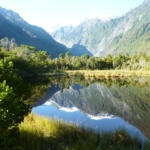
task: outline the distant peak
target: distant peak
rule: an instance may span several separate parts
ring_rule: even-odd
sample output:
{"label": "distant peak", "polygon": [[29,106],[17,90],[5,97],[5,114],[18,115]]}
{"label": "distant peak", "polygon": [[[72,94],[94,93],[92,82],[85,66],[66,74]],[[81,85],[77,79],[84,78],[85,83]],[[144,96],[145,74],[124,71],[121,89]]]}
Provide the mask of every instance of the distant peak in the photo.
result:
{"label": "distant peak", "polygon": [[1,14],[7,19],[12,22],[17,22],[24,23],[25,21],[21,18],[19,14],[11,10],[8,10],[0,6],[0,14]]}
{"label": "distant peak", "polygon": [[71,25],[65,25],[61,24],[57,24],[53,26],[49,26],[43,27],[43,28],[50,33],[52,33],[62,28],[63,28],[66,29],[64,28],[71,29],[75,26]]}
{"label": "distant peak", "polygon": [[139,6],[149,7],[150,5],[150,0],[144,0],[142,4]]}
{"label": "distant peak", "polygon": [[119,16],[109,15],[104,14],[96,13],[94,14],[93,14],[86,18],[89,19],[98,19],[102,21],[103,22],[109,21],[109,20],[117,18]]}

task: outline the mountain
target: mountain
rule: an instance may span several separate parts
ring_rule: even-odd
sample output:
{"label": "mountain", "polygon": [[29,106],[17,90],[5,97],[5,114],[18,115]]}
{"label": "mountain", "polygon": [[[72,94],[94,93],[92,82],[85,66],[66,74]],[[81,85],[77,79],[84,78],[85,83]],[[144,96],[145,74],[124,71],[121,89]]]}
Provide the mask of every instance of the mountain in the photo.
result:
{"label": "mountain", "polygon": [[50,56],[51,55],[52,57],[56,57],[60,54],[63,53],[63,54],[67,52],[68,50],[65,46],[57,42],[43,29],[37,26],[33,25],[31,25],[20,17],[19,14],[16,13],[11,10],[7,10],[4,8],[0,7],[0,39],[5,38],[3,37],[14,38],[17,44],[22,44],[34,46],[39,50],[46,50]]}
{"label": "mountain", "polygon": [[[138,53],[138,52],[142,52],[148,54],[150,54],[150,13],[150,0],[145,0],[141,5],[134,9],[128,12],[124,15],[120,17],[114,18],[100,19],[102,18],[91,18],[87,19],[77,26],[70,29],[66,27],[64,31],[64,27],[60,28],[56,31],[52,33],[51,34],[54,39],[61,43],[62,43],[67,46],[74,55],[78,55],[78,50],[82,54],[88,52],[95,56],[105,56],[109,54],[115,55],[119,53],[124,54],[129,53],[130,55],[134,55]],[[75,45],[79,45],[78,46],[74,48]]]}
{"label": "mountain", "polygon": [[[92,56],[92,53],[88,51],[86,47],[84,45],[80,45],[79,41],[77,44],[73,44],[73,46],[71,43],[71,49],[70,47],[70,43],[68,43],[68,46],[67,44],[69,51],[70,49],[71,54],[75,56],[80,56],[84,54],[89,54],[87,55]],[[64,27],[59,27],[58,29],[53,32],[51,32],[52,35],[55,31],[55,37],[57,40],[57,41],[61,43],[63,39],[65,39],[69,32],[70,34],[74,29],[74,27],[72,26],[62,26]],[[75,36],[79,36],[77,35],[72,35]]]}

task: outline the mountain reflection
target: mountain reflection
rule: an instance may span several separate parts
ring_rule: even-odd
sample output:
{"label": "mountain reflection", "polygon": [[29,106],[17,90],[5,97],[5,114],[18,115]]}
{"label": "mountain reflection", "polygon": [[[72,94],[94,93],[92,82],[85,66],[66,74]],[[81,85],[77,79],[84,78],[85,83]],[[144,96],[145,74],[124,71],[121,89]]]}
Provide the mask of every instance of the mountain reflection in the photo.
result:
{"label": "mountain reflection", "polygon": [[[83,113],[87,115],[87,116],[96,120],[103,118],[110,118],[119,117],[123,119],[127,122],[135,126],[148,138],[150,138],[150,88],[149,83],[150,83],[148,78],[142,78],[130,79],[130,78],[122,80],[123,79],[111,79],[87,80],[80,76],[80,79],[65,79],[68,81],[62,82],[60,86],[58,81],[56,85],[53,84],[48,90],[44,98],[37,102],[33,104],[33,107],[36,107],[40,105],[49,105],[54,106],[60,110],[69,111],[75,111],[79,110]],[[69,89],[65,88],[66,83],[70,84],[69,85]]]}

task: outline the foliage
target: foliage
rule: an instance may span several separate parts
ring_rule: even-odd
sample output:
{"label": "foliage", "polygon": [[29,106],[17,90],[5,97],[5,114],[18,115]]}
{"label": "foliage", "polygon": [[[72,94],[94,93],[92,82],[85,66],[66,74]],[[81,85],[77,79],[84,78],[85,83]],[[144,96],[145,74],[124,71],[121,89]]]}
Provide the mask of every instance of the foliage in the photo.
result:
{"label": "foliage", "polygon": [[57,70],[86,70],[84,69],[91,70],[107,70],[114,69],[118,70],[122,69],[133,70],[149,70],[150,68],[150,56],[146,55],[145,54],[141,52],[134,56],[129,56],[129,54],[128,53],[124,55],[119,54],[115,56],[113,56],[109,54],[105,57],[91,57],[86,54],[80,57],[76,56],[71,56],[69,52],[68,51],[65,55],[61,54],[60,54],[58,58],[53,59],[44,51],[36,51],[36,48],[32,46],[22,45],[19,47],[15,47],[15,49],[10,50],[6,49],[3,47],[1,47],[0,55],[1,65],[2,70],[6,67],[5,71],[7,71],[9,77],[10,73],[10,72],[16,74],[22,78],[29,77],[36,77],[36,76],[44,74],[44,73],[53,72]]}
{"label": "foliage", "polygon": [[145,70],[149,70],[150,68],[150,56],[147,56],[141,52],[137,55],[133,56],[129,56],[129,54],[128,53],[124,55],[119,54],[115,56],[113,56],[109,54],[105,57],[104,58],[100,57],[92,57],[84,55],[80,57],[76,56],[77,57],[68,55],[70,56],[65,55],[64,57],[61,57],[54,59],[51,61],[55,69],[56,68],[62,70],[86,70],[84,69],[91,70],[97,70],[95,69],[102,70],[107,70],[114,69],[121,70],[119,69],[136,70],[141,70],[139,69]]}
{"label": "foliage", "polygon": [[7,81],[7,85],[10,85],[8,86],[13,87],[13,90],[16,95],[17,96],[21,99],[25,99],[27,97],[31,94],[30,89],[31,91],[31,86],[24,83],[23,83],[21,78],[18,74],[19,70],[18,72],[17,68],[14,68],[13,60],[12,57],[11,59],[12,55],[8,56],[2,56],[4,57],[0,59],[0,82],[3,82],[5,80]]}
{"label": "foliage", "polygon": [[21,101],[14,93],[12,88],[6,85],[6,81],[2,82],[4,83],[0,83],[0,120],[1,124],[0,129],[0,146],[2,150],[8,149],[12,146],[15,145],[16,147],[16,137],[18,124],[22,122],[20,121],[23,121],[25,115],[26,116],[30,110],[28,106]]}

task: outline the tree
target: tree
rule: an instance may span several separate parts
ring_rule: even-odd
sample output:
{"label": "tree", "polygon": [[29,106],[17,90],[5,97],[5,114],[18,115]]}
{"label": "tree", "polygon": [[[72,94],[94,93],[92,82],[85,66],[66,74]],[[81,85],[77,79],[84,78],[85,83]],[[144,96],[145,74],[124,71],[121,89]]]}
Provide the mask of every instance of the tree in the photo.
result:
{"label": "tree", "polygon": [[64,69],[65,65],[64,55],[62,54],[60,54],[59,57],[60,69]]}
{"label": "tree", "polygon": [[66,66],[65,69],[71,69],[71,61],[70,52],[66,52],[65,57]]}
{"label": "tree", "polygon": [[85,54],[81,57],[85,60],[86,60],[90,58],[90,56],[86,54]]}
{"label": "tree", "polygon": [[109,69],[113,68],[113,64],[112,55],[108,54],[105,59],[107,69]]}
{"label": "tree", "polygon": [[120,69],[122,65],[122,60],[121,62],[122,55],[119,53],[113,60],[113,68],[116,69],[114,68]]}
{"label": "tree", "polygon": [[98,62],[97,62],[95,57],[90,57],[88,60],[88,65],[89,69],[93,69],[92,70],[96,69],[96,67]]}

